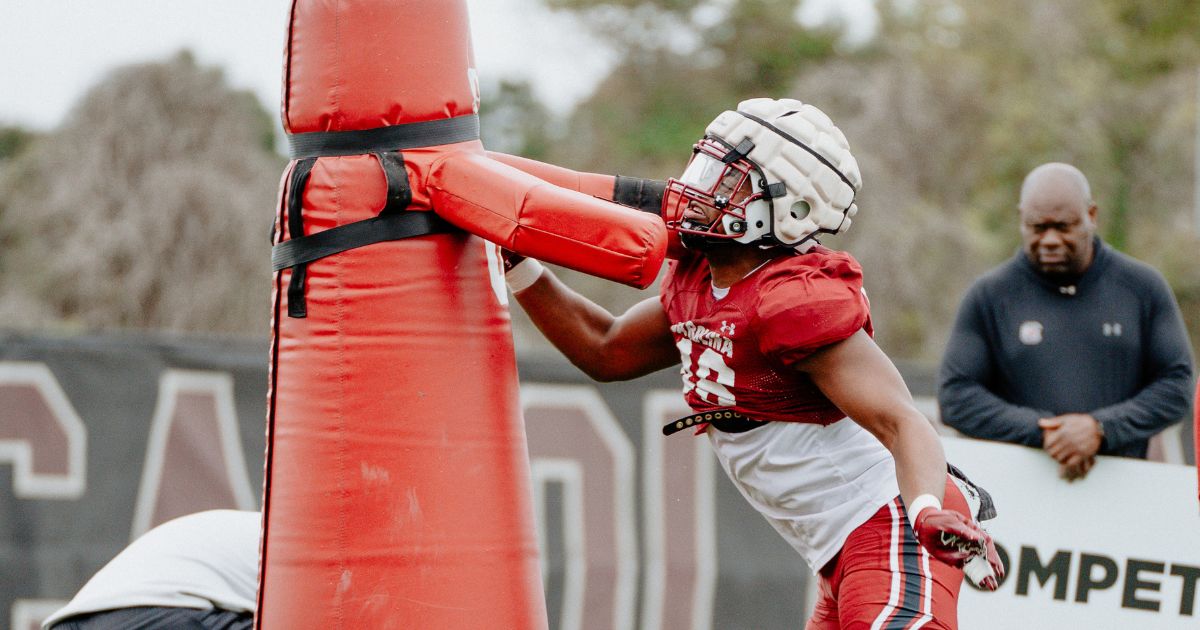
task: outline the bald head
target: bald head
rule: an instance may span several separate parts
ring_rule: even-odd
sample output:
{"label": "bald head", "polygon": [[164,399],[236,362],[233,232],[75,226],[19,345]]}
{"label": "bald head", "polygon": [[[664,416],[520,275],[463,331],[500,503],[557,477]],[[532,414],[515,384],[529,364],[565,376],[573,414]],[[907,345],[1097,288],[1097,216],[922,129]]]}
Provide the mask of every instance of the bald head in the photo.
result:
{"label": "bald head", "polygon": [[1083,173],[1073,166],[1062,163],[1048,163],[1037,167],[1027,175],[1022,186],[1019,204],[1024,251],[1029,260],[1044,274],[1066,281],[1071,281],[1086,270],[1093,258],[1097,208],[1092,199],[1089,183]]}
{"label": "bald head", "polygon": [[1082,203],[1085,207],[1093,204],[1089,182],[1085,175],[1075,167],[1065,163],[1053,162],[1038,166],[1027,175],[1022,185],[1020,196],[1019,207],[1023,208],[1031,199],[1040,202],[1053,198],[1066,202]]}

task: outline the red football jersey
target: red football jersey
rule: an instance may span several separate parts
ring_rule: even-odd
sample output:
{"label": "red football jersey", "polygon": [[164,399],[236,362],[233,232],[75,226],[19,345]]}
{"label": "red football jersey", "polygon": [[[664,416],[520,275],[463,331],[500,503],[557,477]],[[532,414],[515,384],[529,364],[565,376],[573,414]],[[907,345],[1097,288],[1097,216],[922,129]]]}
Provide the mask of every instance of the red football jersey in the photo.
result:
{"label": "red football jersey", "polygon": [[686,401],[696,411],[728,407],[751,419],[811,423],[827,425],[846,416],[815,385],[807,375],[793,365],[824,346],[843,340],[862,328],[871,333],[869,305],[862,288],[861,266],[848,254],[816,246],[804,254],[788,253],[773,259],[732,285],[722,300],[714,298],[707,260],[696,254],[670,263],[660,296],[682,359],[681,373]]}

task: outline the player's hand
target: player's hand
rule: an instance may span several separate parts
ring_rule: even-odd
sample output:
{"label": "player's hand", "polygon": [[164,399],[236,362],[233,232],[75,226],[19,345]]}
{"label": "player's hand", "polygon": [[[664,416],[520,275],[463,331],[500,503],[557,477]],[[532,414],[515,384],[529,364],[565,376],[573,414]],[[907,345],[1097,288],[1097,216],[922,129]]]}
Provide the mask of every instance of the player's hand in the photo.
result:
{"label": "player's hand", "polygon": [[922,546],[935,558],[952,566],[963,568],[966,575],[975,585],[988,590],[996,590],[1005,573],[1003,565],[991,537],[974,522],[958,512],[930,507],[922,510],[915,521],[914,530]]}
{"label": "player's hand", "polygon": [[964,574],[975,586],[994,592],[999,586],[999,580],[1005,576],[1005,569],[991,537],[987,532],[983,532],[985,537],[985,554],[972,556],[964,565]]}
{"label": "player's hand", "polygon": [[961,568],[972,556],[986,554],[986,546],[987,534],[976,524],[958,512],[928,507],[921,511],[915,520],[913,529],[921,545],[935,558],[949,565]]}

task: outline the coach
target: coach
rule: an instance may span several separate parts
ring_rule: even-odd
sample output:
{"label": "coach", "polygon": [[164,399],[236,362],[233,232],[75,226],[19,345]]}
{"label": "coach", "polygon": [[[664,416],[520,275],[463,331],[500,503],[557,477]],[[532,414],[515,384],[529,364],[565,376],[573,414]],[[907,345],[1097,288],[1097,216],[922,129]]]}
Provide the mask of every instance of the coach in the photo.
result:
{"label": "coach", "polygon": [[1097,211],[1086,177],[1074,166],[1049,162],[1030,171],[1022,185],[1019,206],[1023,251],[977,280],[963,298],[940,370],[938,398],[943,422],[970,436],[1042,448],[1060,464],[1060,475],[1069,480],[1084,477],[1095,462],[1095,454],[1145,458],[1149,438],[1187,414],[1193,361],[1180,311],[1164,278],[1153,268],[1112,249],[1095,235]]}

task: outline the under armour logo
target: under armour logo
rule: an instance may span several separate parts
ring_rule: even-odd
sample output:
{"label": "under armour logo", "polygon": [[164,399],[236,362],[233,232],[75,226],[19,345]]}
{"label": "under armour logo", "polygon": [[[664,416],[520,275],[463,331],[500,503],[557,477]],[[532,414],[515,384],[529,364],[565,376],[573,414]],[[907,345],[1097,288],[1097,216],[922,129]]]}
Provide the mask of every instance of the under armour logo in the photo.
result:
{"label": "under armour logo", "polygon": [[724,335],[731,336],[734,334],[736,324],[731,324],[724,320],[721,323],[720,330]]}
{"label": "under armour logo", "polygon": [[1120,323],[1115,323],[1105,322],[1102,326],[1102,332],[1105,337],[1119,337],[1122,333],[1122,327]]}

